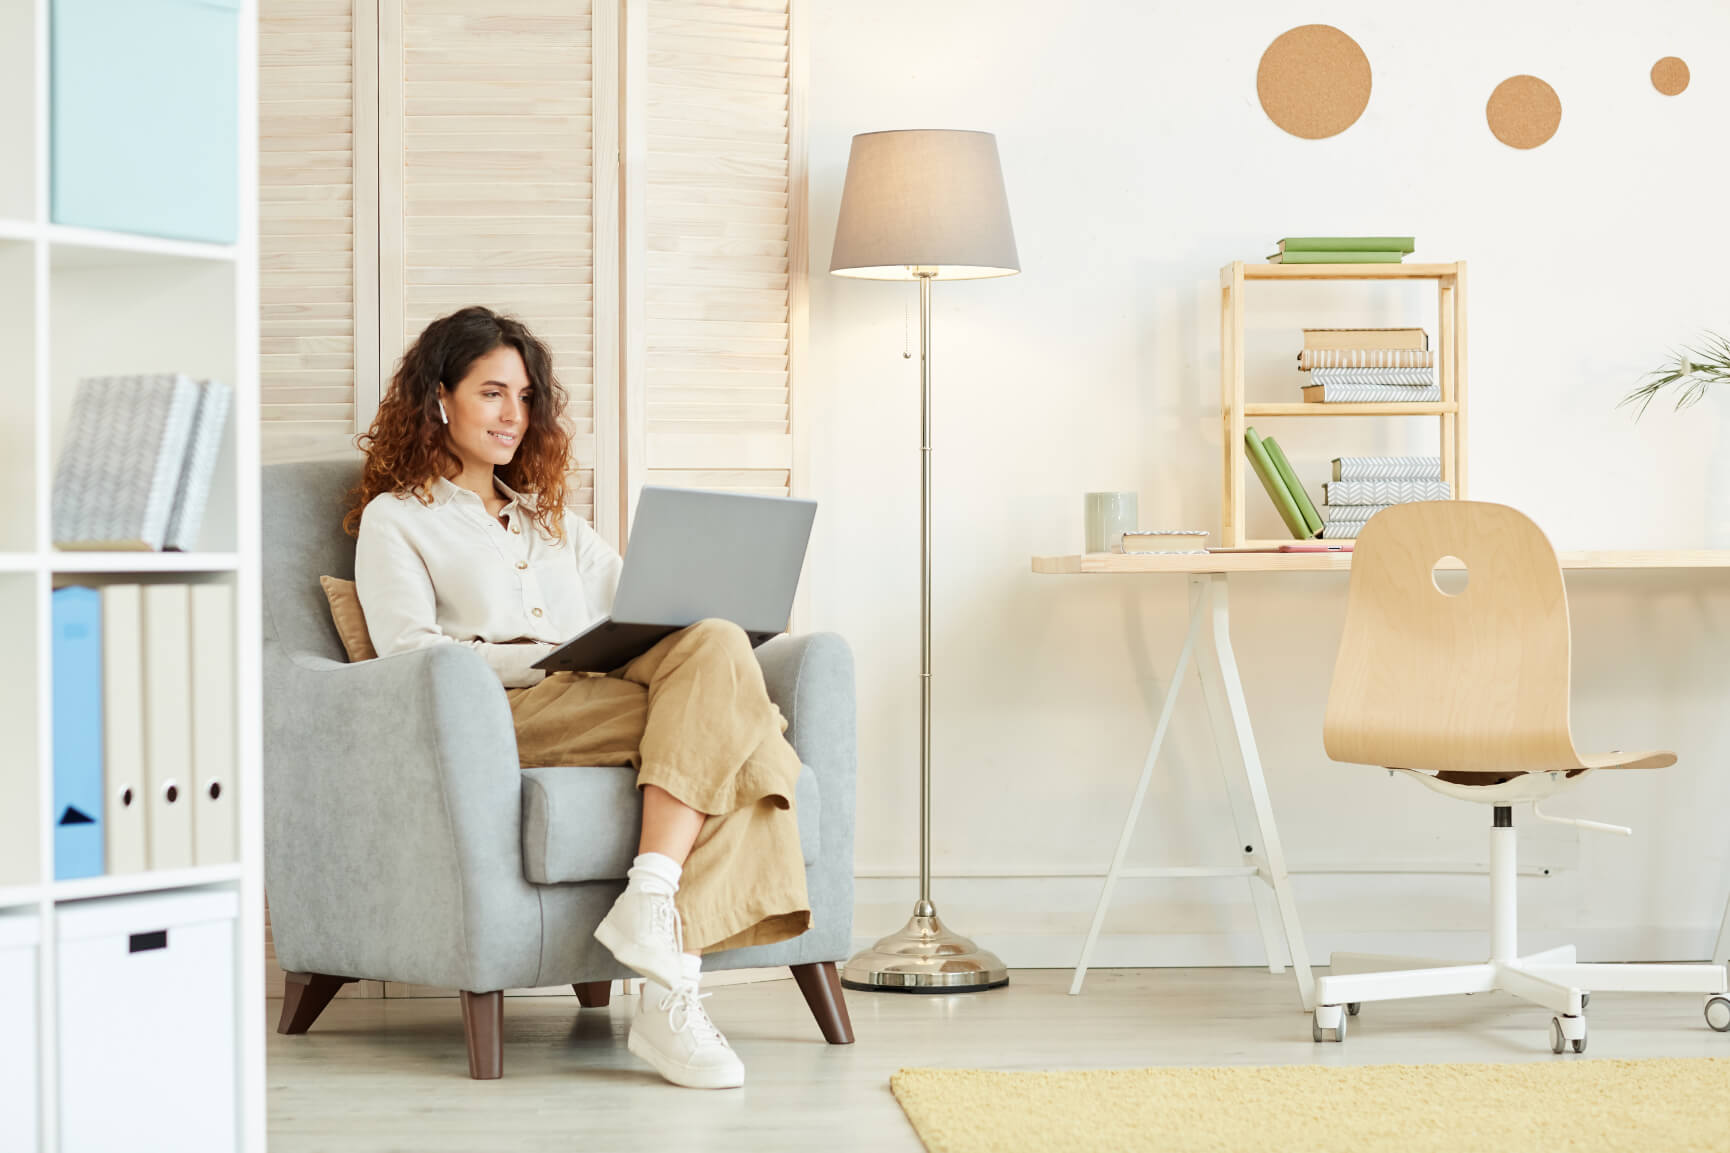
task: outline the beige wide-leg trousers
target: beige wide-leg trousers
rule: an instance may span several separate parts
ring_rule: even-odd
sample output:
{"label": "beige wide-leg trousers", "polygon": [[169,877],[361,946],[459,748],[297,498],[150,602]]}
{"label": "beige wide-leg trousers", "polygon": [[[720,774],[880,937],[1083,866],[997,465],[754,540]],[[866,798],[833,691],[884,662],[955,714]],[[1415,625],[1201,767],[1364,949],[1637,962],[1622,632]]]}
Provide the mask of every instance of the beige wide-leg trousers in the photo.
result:
{"label": "beige wide-leg trousers", "polygon": [[629,765],[638,769],[638,788],[653,784],[707,816],[684,868],[677,899],[687,952],[708,952],[776,942],[804,933],[812,924],[794,805],[800,762],[784,735],[788,723],[767,693],[762,673],[745,632],[732,622],[706,619],[669,636],[624,667],[604,676],[557,672],[533,687],[507,690],[516,730],[520,766]]}

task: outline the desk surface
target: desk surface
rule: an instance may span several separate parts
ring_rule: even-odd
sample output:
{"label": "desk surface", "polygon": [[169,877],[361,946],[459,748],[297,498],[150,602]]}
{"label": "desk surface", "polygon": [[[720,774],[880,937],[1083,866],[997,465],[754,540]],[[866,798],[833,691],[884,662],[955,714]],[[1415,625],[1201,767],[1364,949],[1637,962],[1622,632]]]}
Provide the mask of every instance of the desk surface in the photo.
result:
{"label": "desk surface", "polygon": [[[1351,552],[1328,553],[1241,553],[1134,555],[1107,553],[1032,557],[1032,572],[1043,574],[1130,574],[1163,573],[1192,574],[1250,572],[1318,572],[1350,570]],[[1730,568],[1730,550],[1598,550],[1559,552],[1562,568],[1572,570],[1601,569],[1697,569]]]}

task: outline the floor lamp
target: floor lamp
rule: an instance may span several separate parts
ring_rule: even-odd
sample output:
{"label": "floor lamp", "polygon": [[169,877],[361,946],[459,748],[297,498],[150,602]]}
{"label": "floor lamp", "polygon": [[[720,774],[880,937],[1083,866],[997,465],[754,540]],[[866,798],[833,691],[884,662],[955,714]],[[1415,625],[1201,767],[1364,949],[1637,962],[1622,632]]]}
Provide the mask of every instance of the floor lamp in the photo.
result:
{"label": "floor lamp", "polygon": [[852,957],[842,969],[841,981],[848,988],[883,991],[946,993],[982,990],[1008,984],[1008,971],[998,957],[944,927],[931,900],[931,403],[930,399],[931,283],[937,279],[973,279],[1014,275],[1019,266],[994,135],[973,131],[917,130],[862,134],[854,137],[844,185],[830,271],[834,275],[877,280],[918,280],[920,297],[921,481],[921,718],[920,895],[905,927]]}

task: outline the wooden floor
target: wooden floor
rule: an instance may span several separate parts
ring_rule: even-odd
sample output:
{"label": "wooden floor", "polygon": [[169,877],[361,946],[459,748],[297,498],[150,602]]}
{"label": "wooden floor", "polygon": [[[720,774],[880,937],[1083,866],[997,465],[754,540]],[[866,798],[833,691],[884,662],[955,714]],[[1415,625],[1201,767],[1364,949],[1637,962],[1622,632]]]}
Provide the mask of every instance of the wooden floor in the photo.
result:
{"label": "wooden floor", "polygon": [[1249,969],[1093,970],[1080,997],[1067,996],[1068,970],[1016,970],[1007,989],[949,997],[847,993],[858,1043],[840,1048],[823,1043],[791,979],[720,988],[706,1004],[747,1065],[747,1087],[737,1091],[701,1092],[671,1087],[624,1049],[633,997],[615,997],[609,1009],[578,1010],[574,997],[506,998],[504,1079],[476,1083],[467,1078],[460,1008],[456,999],[336,999],[307,1035],[286,1038],[273,1032],[280,1001],[269,1002],[269,1140],[272,1153],[567,1151],[850,1150],[917,1153],[921,1148],[887,1087],[896,1068],[921,1065],[1025,1070],[1166,1065],[1422,1063],[1448,1061],[1552,1061],[1663,1056],[1730,1056],[1730,1034],[1714,1034],[1703,1024],[1701,997],[1602,993],[1592,999],[1588,1053],[1557,1058],[1548,1051],[1549,1013],[1501,993],[1366,1006],[1343,1045],[1313,1043],[1290,977]]}

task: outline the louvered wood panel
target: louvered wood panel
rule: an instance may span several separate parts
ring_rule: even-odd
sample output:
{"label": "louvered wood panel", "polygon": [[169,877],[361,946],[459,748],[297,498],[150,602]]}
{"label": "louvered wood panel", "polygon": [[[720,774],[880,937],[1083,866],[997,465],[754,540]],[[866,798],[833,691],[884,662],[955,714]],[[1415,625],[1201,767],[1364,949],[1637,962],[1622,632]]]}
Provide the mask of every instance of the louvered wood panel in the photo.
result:
{"label": "louvered wood panel", "polygon": [[790,496],[790,474],[788,470],[751,469],[689,469],[683,470],[653,469],[646,472],[647,484],[733,492],[757,495]]}
{"label": "louvered wood panel", "polygon": [[594,55],[591,5],[585,0],[517,0],[498,9],[469,0],[382,0],[380,88],[388,103],[381,109],[381,266],[382,358],[391,367],[406,346],[431,320],[470,304],[482,304],[520,317],[552,349],[554,371],[570,397],[566,415],[575,439],[570,505],[593,521],[596,436],[595,313]]}
{"label": "louvered wood panel", "polygon": [[804,223],[793,199],[796,136],[791,122],[790,19],[788,0],[648,0],[640,57],[647,70],[640,110],[643,120],[642,253],[641,403],[643,478],[646,482],[786,494],[794,461],[790,374],[795,234]]}
{"label": "louvered wood panel", "polygon": [[259,187],[261,410],[263,453],[269,461],[317,456],[351,448],[355,411],[356,327],[355,291],[354,0],[261,0],[259,15]]}

